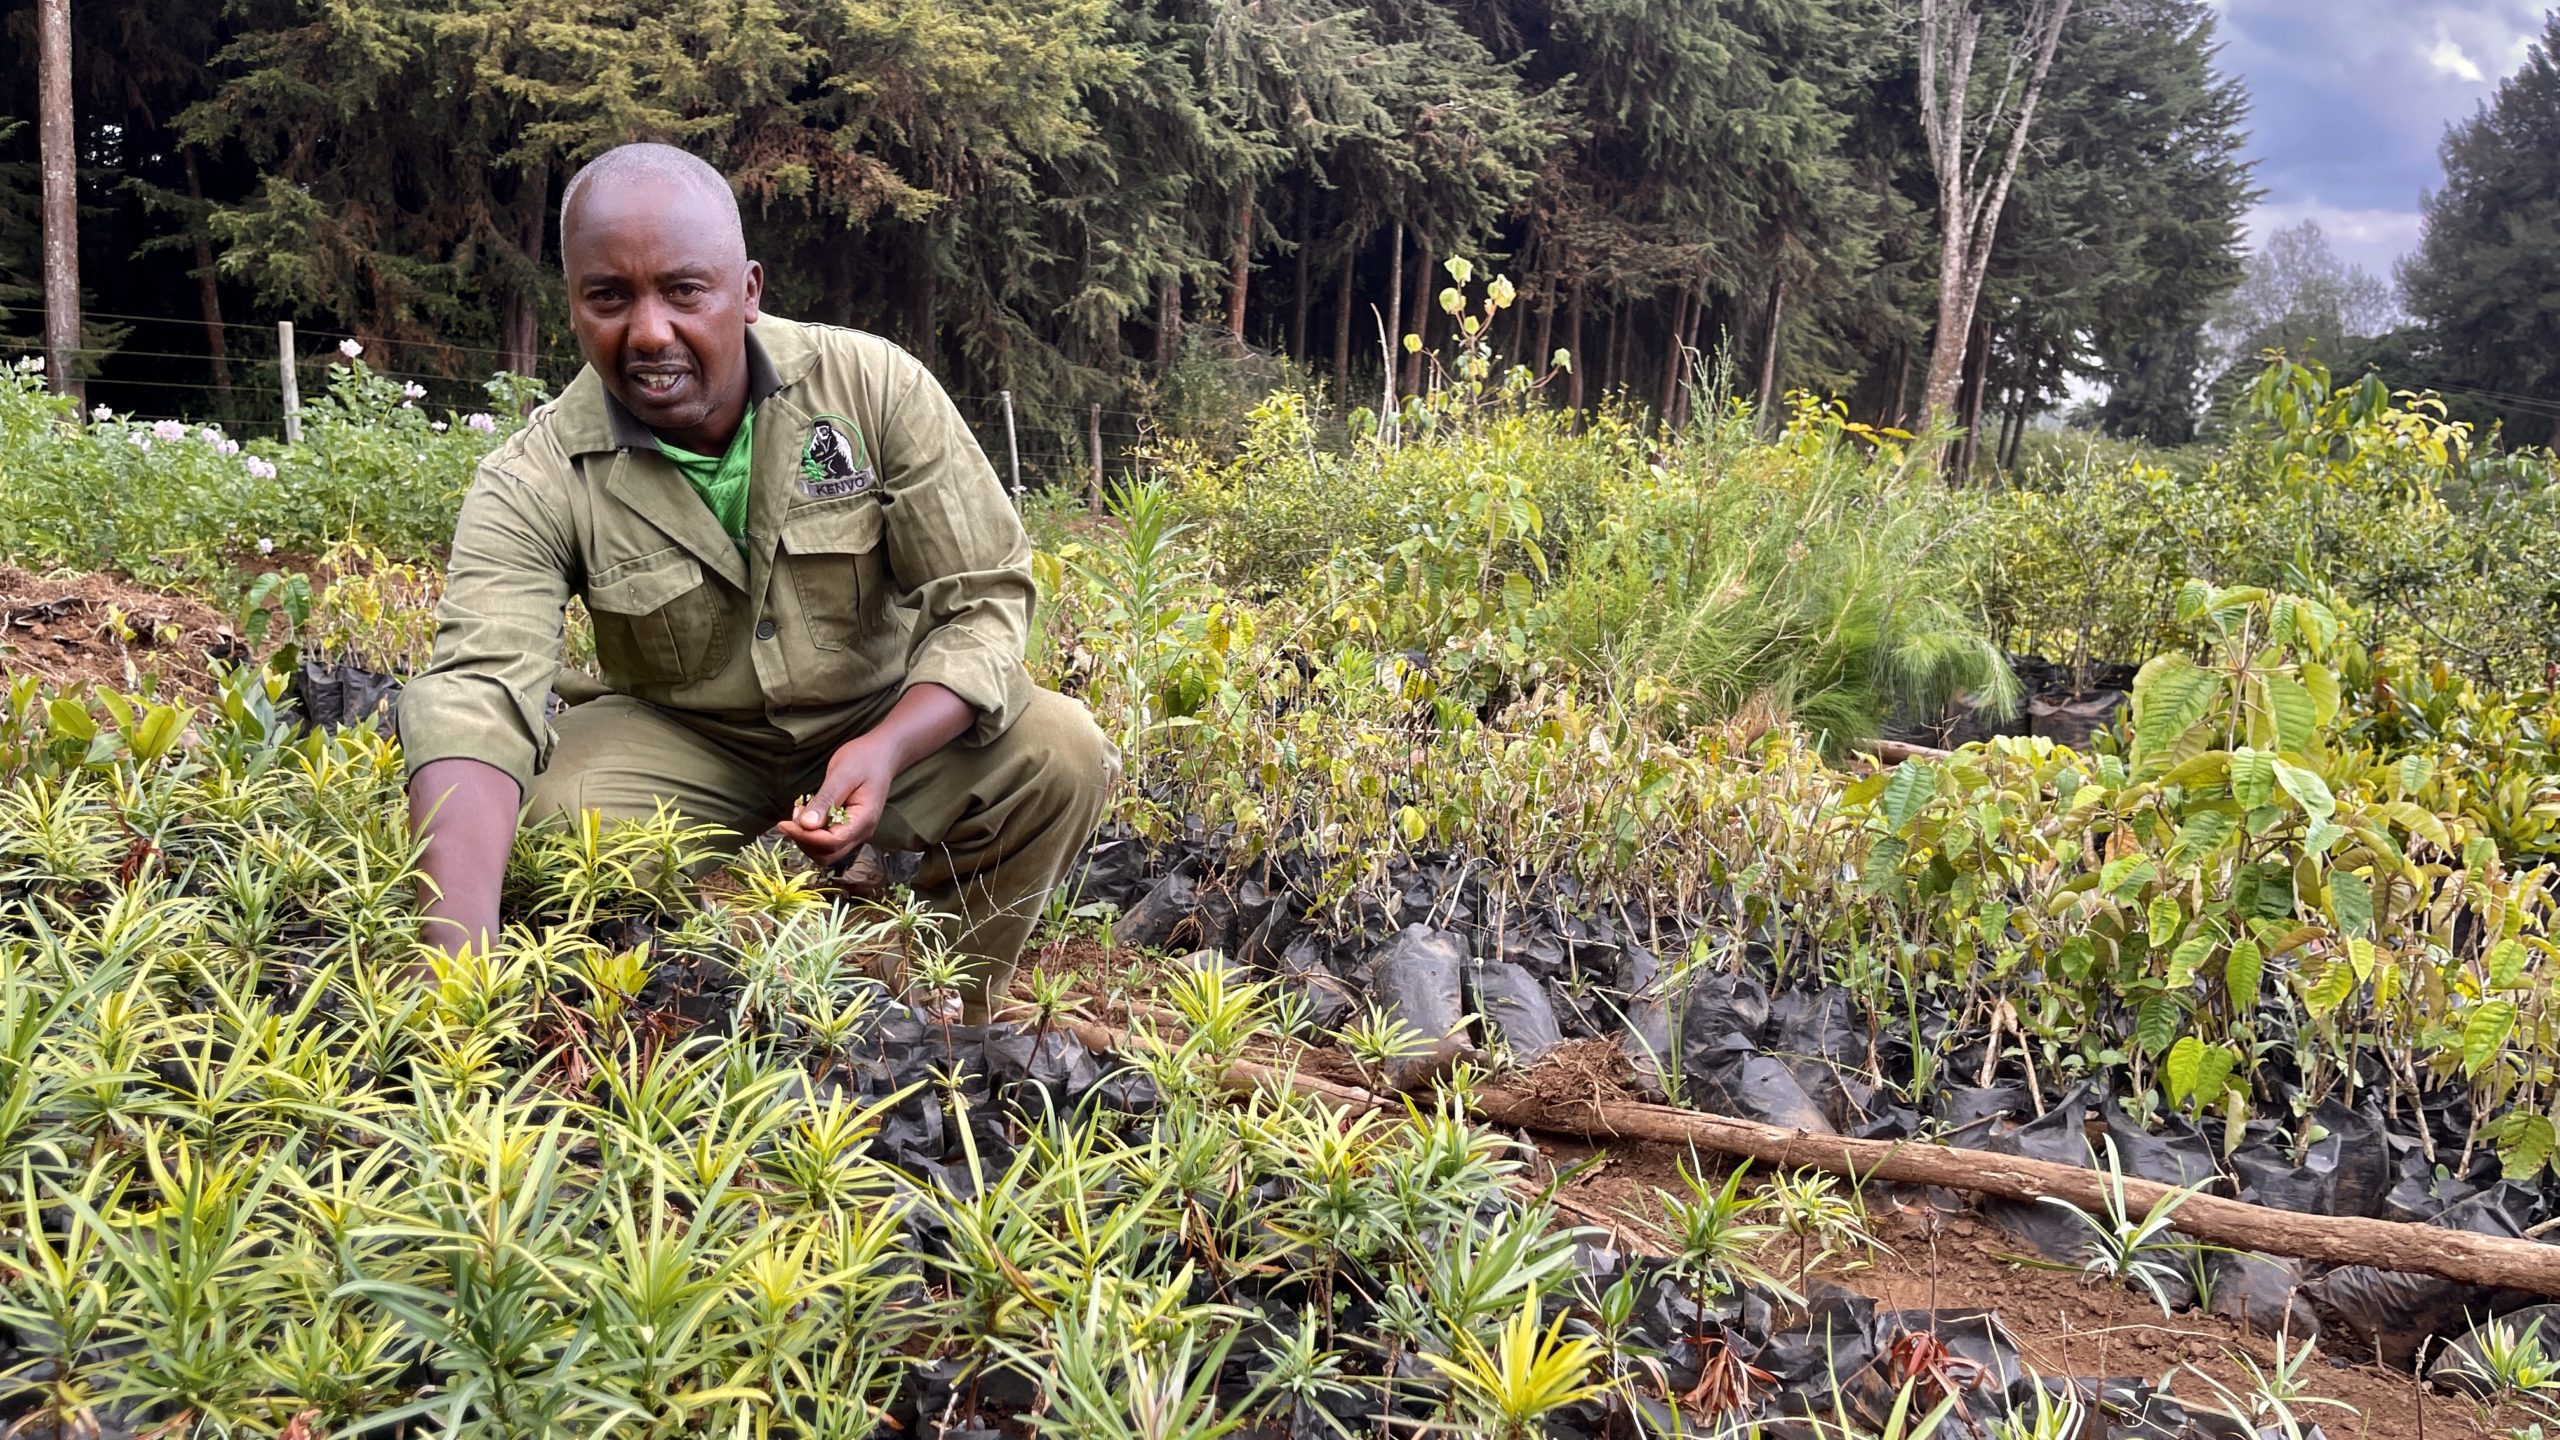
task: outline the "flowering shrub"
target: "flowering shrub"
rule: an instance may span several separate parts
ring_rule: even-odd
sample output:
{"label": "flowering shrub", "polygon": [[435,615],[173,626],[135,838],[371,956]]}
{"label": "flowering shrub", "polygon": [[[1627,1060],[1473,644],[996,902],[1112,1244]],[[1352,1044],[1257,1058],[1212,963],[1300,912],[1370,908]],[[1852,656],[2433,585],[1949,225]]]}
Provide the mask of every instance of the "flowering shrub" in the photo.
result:
{"label": "flowering shrub", "polygon": [[541,398],[531,383],[502,377],[490,383],[491,411],[436,419],[417,408],[417,387],[383,378],[349,352],[347,363],[332,366],[327,393],[303,410],[303,443],[243,442],[215,428],[166,419],[139,424],[98,405],[83,424],[72,404],[44,391],[41,370],[23,365],[0,373],[0,553],[27,565],[120,571],[141,580],[223,590],[238,583],[235,562],[256,536],[261,550],[316,556],[342,540],[372,545],[397,558],[424,559],[440,553],[449,538],[457,505],[478,461],[509,433],[526,400]]}

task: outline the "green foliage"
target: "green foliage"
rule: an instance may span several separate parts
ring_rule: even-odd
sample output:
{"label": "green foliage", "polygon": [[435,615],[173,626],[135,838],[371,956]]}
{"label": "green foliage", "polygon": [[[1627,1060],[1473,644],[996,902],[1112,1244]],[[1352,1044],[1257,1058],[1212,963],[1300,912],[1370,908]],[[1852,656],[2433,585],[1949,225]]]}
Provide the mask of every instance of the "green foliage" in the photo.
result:
{"label": "green foliage", "polygon": [[[939,1363],[972,1387],[1001,1365],[1040,1389],[1033,1427],[1069,1435],[1214,1437],[1295,1399],[1360,1403],[1476,1433],[1537,1434],[1537,1417],[1594,1395],[1597,1344],[1546,1313],[1584,1235],[1519,1202],[1513,1147],[1445,1102],[1350,1121],[1285,1091],[1235,1106],[1216,1087],[1228,1058],[1277,1041],[1267,991],[1202,968],[1174,989],[1188,1032],[1136,1047],[1167,1101],[1142,1118],[1009,1116],[1010,1157],[984,1155],[967,1088],[859,1089],[845,1066],[901,984],[920,999],[937,983],[901,909],[839,906],[749,852],[714,902],[668,877],[694,861],[697,835],[673,820],[528,834],[512,877],[529,920],[487,951],[420,959],[397,749],[369,728],[291,737],[260,673],[239,672],[204,712],[102,694],[87,702],[14,684],[0,713],[0,1095],[0,1319],[26,1339],[0,1386],[15,1414],[72,1434],[140,1415],[184,1419],[187,1434],[313,1434],[425,1425],[460,1436],[870,1435],[916,1366]],[[943,1106],[965,1175],[950,1190],[923,1187],[879,1153],[883,1124]],[[1390,1309],[1410,1363],[1352,1387],[1354,1340],[1336,1329],[1351,1298]],[[1217,1297],[1250,1280],[1326,1297],[1288,1337]],[[692,967],[718,967],[713,1033],[678,1039],[661,982]],[[611,952],[590,929],[645,917],[655,938],[639,951]],[[1269,1356],[1241,1396],[1216,1384],[1227,1359]]]}
{"label": "green foliage", "polygon": [[2165,1285],[2181,1272],[2178,1257],[2190,1247],[2172,1239],[2175,1212],[2194,1192],[2171,1189],[2137,1217],[2127,1201],[2122,1164],[2111,1136],[2104,1137],[2105,1155],[2101,1171],[2103,1216],[2094,1215],[2058,1197],[2041,1197],[2089,1230],[2083,1274],[2119,1287],[2132,1286],[2147,1291],[2160,1306],[2164,1317],[2173,1312]]}
{"label": "green foliage", "polygon": [[1221,464],[1188,452],[1168,456],[1168,489],[1181,512],[1198,517],[1221,579],[1298,617],[1315,643],[1412,652],[1419,657],[1400,687],[1438,703],[1482,704],[1568,678],[1623,699],[1674,734],[1696,726],[1802,724],[1837,751],[1875,734],[1886,720],[1933,716],[1958,693],[1975,693],[1995,713],[2014,696],[2014,681],[1968,606],[1972,505],[1904,465],[1894,436],[1850,423],[1841,409],[1804,399],[1775,447],[1754,439],[1748,414],[1733,410],[1650,455],[1634,428],[1605,416],[1584,427],[1523,403],[1525,370],[1496,380],[1476,339],[1508,302],[1509,282],[1497,276],[1482,315],[1467,312],[1460,288],[1443,297],[1462,321],[1449,385],[1409,404],[1378,437],[1324,449],[1309,404],[1285,393],[1258,407],[1237,455]]}
{"label": "green foliage", "polygon": [[2433,396],[2394,392],[2372,374],[2347,384],[2316,363],[2271,360],[2246,391],[2246,426],[2211,456],[2177,462],[2091,449],[1996,497],[1985,525],[1997,537],[1983,560],[1987,607],[2003,645],[2073,663],[2138,661],[2175,646],[2183,637],[2176,596],[2187,579],[2315,593],[2333,606],[2363,645],[2394,663],[2439,662],[2497,686],[2537,685],[2560,654],[2560,582],[2539,539],[2560,519],[2560,489],[2548,460],[2485,451]]}
{"label": "green foliage", "polygon": [[35,566],[121,571],[144,581],[226,591],[271,552],[317,559],[342,541],[374,546],[403,561],[439,555],[475,466],[515,424],[518,403],[539,393],[509,376],[491,381],[489,411],[432,418],[396,383],[353,361],[333,367],[329,391],[305,408],[304,440],[299,446],[241,445],[213,427],[78,416],[27,371],[0,372],[0,553]]}

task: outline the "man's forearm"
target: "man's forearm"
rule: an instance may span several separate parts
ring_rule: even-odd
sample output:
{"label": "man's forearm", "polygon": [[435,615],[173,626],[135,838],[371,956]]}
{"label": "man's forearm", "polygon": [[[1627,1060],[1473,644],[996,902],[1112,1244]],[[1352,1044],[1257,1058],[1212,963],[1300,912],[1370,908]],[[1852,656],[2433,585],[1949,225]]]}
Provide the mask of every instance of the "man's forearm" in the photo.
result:
{"label": "man's forearm", "polygon": [[409,785],[412,828],[426,840],[421,865],[422,939],[449,952],[467,945],[485,947],[495,938],[500,891],[516,828],[521,797],[515,782],[504,770],[477,760],[447,757],[422,766]]}
{"label": "man's forearm", "polygon": [[976,719],[976,711],[953,691],[937,683],[925,682],[911,686],[867,735],[888,745],[900,772],[946,747],[967,731]]}

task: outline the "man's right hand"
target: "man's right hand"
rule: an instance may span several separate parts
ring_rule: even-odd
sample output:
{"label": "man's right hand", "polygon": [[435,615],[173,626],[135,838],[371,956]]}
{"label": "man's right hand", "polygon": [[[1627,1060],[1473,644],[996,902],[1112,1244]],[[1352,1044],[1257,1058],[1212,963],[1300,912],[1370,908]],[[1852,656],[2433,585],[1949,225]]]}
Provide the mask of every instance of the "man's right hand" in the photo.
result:
{"label": "man's right hand", "polygon": [[515,781],[502,769],[476,760],[449,757],[422,765],[409,784],[411,826],[426,841],[421,861],[420,909],[424,918],[423,942],[452,954],[467,946],[486,950],[497,933],[500,890],[517,826],[521,797]]}

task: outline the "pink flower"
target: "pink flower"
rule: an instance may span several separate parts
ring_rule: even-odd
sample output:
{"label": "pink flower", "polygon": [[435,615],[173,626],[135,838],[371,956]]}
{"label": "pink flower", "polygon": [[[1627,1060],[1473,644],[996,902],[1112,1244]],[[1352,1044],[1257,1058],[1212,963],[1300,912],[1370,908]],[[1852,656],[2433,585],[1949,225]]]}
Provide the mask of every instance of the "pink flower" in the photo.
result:
{"label": "pink flower", "polygon": [[127,438],[129,443],[139,449],[147,451],[151,447],[152,441],[151,437],[143,431],[139,430],[127,431]]}
{"label": "pink flower", "polygon": [[431,422],[431,429],[434,433],[443,434],[449,429],[447,422],[440,420]]}
{"label": "pink flower", "polygon": [[403,383],[402,392],[405,399],[412,401],[424,398],[427,392],[424,386],[412,381]]}
{"label": "pink flower", "polygon": [[464,423],[466,427],[483,434],[494,434],[497,428],[494,418],[486,413],[476,412],[465,417]]}
{"label": "pink flower", "polygon": [[338,346],[338,350],[343,357],[349,360],[357,359],[363,352],[363,348],[359,342],[352,338],[341,340]]}
{"label": "pink flower", "polygon": [[101,423],[111,421],[114,413],[110,407],[102,403],[94,407],[90,413],[92,420]]}
{"label": "pink flower", "polygon": [[271,462],[254,454],[243,459],[244,470],[253,478],[262,481],[273,480],[277,475],[277,467]]}
{"label": "pink flower", "polygon": [[172,419],[163,419],[153,422],[151,429],[154,438],[163,443],[176,443],[186,438],[186,427],[182,422]]}
{"label": "pink flower", "polygon": [[274,541],[267,537],[260,537],[256,543],[257,552],[262,556],[268,556],[273,554],[275,547]]}

